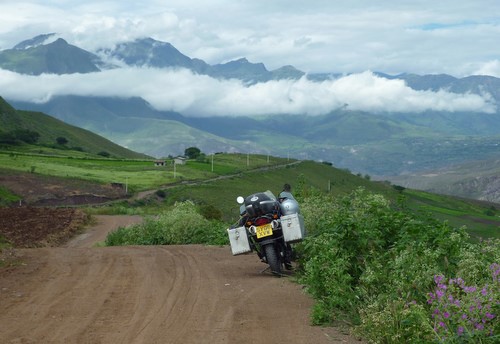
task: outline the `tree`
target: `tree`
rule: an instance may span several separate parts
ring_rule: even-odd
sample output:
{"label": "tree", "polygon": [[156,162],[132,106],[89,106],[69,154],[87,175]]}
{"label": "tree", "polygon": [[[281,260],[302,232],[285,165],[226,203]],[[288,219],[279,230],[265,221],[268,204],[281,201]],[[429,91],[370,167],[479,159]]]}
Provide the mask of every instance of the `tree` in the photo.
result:
{"label": "tree", "polygon": [[110,157],[110,153],[106,151],[99,151],[101,152],[97,153],[99,155],[105,157]]}
{"label": "tree", "polygon": [[190,148],[186,148],[184,153],[186,157],[187,157],[190,159],[195,159],[201,154],[201,150],[199,148],[195,147],[188,147]]}
{"label": "tree", "polygon": [[19,140],[29,144],[33,144],[37,142],[40,136],[41,135],[37,132],[26,129],[18,129],[20,130],[16,130],[13,132],[16,138]]}
{"label": "tree", "polygon": [[11,132],[0,132],[0,144],[4,144],[13,145],[17,143],[16,136]]}
{"label": "tree", "polygon": [[62,145],[64,145],[68,143],[68,140],[64,137],[57,137],[56,140],[57,144]]}

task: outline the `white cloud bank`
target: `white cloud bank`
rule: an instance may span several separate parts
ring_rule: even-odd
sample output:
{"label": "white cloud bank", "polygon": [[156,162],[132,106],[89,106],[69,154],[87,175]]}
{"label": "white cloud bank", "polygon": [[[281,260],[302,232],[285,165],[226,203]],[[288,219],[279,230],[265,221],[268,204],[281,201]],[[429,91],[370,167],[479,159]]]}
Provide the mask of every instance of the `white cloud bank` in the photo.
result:
{"label": "white cloud bank", "polygon": [[493,60],[486,63],[485,63],[476,71],[472,74],[479,75],[487,75],[496,77],[500,78],[500,60]]}
{"label": "white cloud bank", "polygon": [[371,112],[394,112],[417,113],[425,111],[463,111],[492,113],[496,111],[496,105],[489,95],[457,94],[441,90],[437,92],[412,90],[401,80],[390,80],[379,77],[369,71],[322,82],[314,82],[306,79],[271,81],[248,86],[237,80],[218,80],[207,76],[197,75],[185,69],[161,69],[125,68],[85,74],[27,76],[0,69],[0,95],[9,100],[27,101],[43,103],[58,95],[102,96],[109,97],[142,97],[158,110],[176,111],[188,116],[238,116],[296,114],[316,115],[325,114],[345,106],[349,109]]}

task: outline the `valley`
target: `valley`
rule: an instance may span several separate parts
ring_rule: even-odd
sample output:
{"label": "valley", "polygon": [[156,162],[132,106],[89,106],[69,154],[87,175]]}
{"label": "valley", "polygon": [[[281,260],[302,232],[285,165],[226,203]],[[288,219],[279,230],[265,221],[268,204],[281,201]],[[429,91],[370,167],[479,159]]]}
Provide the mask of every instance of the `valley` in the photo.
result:
{"label": "valley", "polygon": [[[420,75],[409,73],[395,75],[379,72],[342,75],[338,73],[306,73],[288,65],[269,71],[263,63],[252,63],[247,58],[211,65],[202,60],[185,55],[169,43],[149,38],[138,39],[96,51],[86,51],[54,34],[41,34],[0,52],[0,67],[19,75],[56,75],[61,83],[77,73],[83,84],[89,83],[96,86],[92,92],[69,92],[19,96],[6,88],[4,98],[21,113],[33,111],[41,112],[66,123],[99,135],[117,145],[112,148],[109,142],[99,141],[99,147],[109,147],[102,151],[92,146],[93,152],[119,156],[127,153],[117,147],[126,147],[138,156],[161,158],[179,155],[189,146],[201,147],[207,155],[218,152],[267,155],[331,163],[336,167],[369,176],[375,180],[386,180],[406,186],[495,202],[500,202],[494,185],[489,185],[490,175],[498,175],[498,170],[483,171],[474,167],[484,161],[494,161],[500,159],[500,113],[497,108],[500,97],[500,79],[491,76],[475,75],[460,78],[445,74]],[[437,189],[413,177],[468,164],[470,170],[459,175],[455,172],[453,183],[468,184],[467,175],[474,175],[482,179],[472,187],[449,185]],[[130,76],[148,79],[143,92],[140,87],[124,94],[99,85],[110,76],[125,80]],[[251,95],[267,88],[280,91],[287,99],[277,98],[271,92],[265,103],[269,107],[257,107],[254,111],[233,104],[255,105]],[[377,87],[363,90],[364,98],[344,92],[359,81],[370,83]],[[211,91],[230,85],[237,87],[236,94],[221,95]],[[378,94],[386,87],[398,90],[404,96],[397,98]],[[79,135],[69,137],[72,149],[79,149]],[[191,92],[190,85],[203,84],[203,90]],[[62,56],[49,63],[43,63],[48,56]],[[176,85],[176,77],[187,84]],[[446,178],[439,181],[440,185],[449,184]],[[323,86],[335,92],[326,94]],[[166,88],[161,97],[158,88]],[[303,110],[297,110],[296,105],[304,106]],[[37,87],[37,92],[43,92],[43,87]],[[362,105],[367,101],[374,106]]]}

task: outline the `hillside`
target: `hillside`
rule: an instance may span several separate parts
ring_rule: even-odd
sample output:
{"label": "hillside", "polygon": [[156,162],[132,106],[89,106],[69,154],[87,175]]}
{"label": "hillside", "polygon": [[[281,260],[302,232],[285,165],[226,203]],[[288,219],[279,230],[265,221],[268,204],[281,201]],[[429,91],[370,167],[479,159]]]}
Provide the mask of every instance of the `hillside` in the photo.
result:
{"label": "hillside", "polygon": [[245,196],[260,190],[270,190],[276,194],[280,192],[284,183],[290,183],[294,193],[305,195],[311,192],[321,192],[330,193],[338,197],[349,194],[360,187],[374,193],[383,195],[397,205],[402,201],[404,205],[417,213],[427,213],[439,220],[445,220],[454,226],[459,227],[466,225],[472,236],[493,237],[500,237],[498,211],[500,207],[497,203],[481,202],[470,199],[441,195],[402,188],[383,182],[372,181],[366,176],[354,175],[348,171],[336,168],[324,163],[309,161],[303,161],[289,165],[284,168],[262,168],[258,170],[250,170],[239,174],[237,178],[220,178],[174,187],[161,188],[165,193],[167,204],[189,199],[209,209],[220,211],[225,221],[236,221],[238,217],[238,207],[235,200],[237,196]]}
{"label": "hillside", "polygon": [[431,192],[475,199],[493,202],[500,203],[500,161],[496,159],[491,159],[464,164],[454,165],[445,168],[412,174],[390,177],[386,178],[396,184],[410,188],[424,190]]}
{"label": "hillside", "polygon": [[[15,110],[10,104],[0,97],[0,133],[4,134],[18,130],[29,130],[40,135],[36,144],[53,148],[64,149],[71,149],[77,151],[84,152],[96,155],[103,152],[108,152],[112,157],[134,159],[147,158],[147,155],[129,150],[87,130],[71,125],[43,113],[37,112]],[[57,138],[63,137],[68,141],[64,144],[57,144]]]}
{"label": "hillside", "polygon": [[333,162],[336,166],[376,176],[386,176],[443,167],[461,162],[499,158],[499,153],[494,143],[498,142],[500,135],[500,116],[475,114],[439,114],[425,113],[414,116],[402,114],[378,114],[340,109],[323,116],[275,116],[231,117],[227,116],[203,117],[188,117],[176,112],[157,111],[143,99],[69,96],[59,96],[41,104],[22,102],[12,102],[18,108],[44,112],[77,126],[85,128],[133,150],[157,157],[181,154],[188,146],[200,146],[207,152],[231,152],[235,151],[295,157]]}
{"label": "hillside", "polygon": [[[368,175],[356,175],[347,170],[335,168],[331,164],[311,161],[301,161],[265,155],[227,154],[210,155],[200,161],[189,160],[187,164],[174,166],[171,160],[167,160],[165,166],[157,167],[149,160],[108,159],[81,157],[80,152],[67,150],[68,157],[62,157],[34,154],[13,155],[8,153],[0,154],[0,204],[16,202],[21,199],[28,204],[71,205],[108,201],[112,199],[133,197],[124,207],[131,207],[139,212],[157,213],[158,209],[188,198],[218,214],[226,221],[235,221],[239,215],[235,197],[268,189],[278,194],[284,183],[292,183],[293,191],[298,193],[317,192],[327,192],[339,196],[348,194],[360,187],[385,196],[396,204],[403,199],[405,204],[416,212],[429,212],[439,219],[446,220],[458,227],[466,225],[475,236],[498,236],[498,204],[440,195],[396,187],[386,182],[371,181]],[[118,203],[115,208],[106,206],[103,211],[110,213],[124,211],[123,205]]]}

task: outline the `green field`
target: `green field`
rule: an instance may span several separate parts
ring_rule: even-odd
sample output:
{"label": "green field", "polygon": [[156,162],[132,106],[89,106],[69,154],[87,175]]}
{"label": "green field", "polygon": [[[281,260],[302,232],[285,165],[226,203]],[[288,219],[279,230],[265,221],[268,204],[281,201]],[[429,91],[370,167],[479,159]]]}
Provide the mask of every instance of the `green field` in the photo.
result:
{"label": "green field", "polygon": [[129,191],[133,192],[154,189],[184,181],[204,180],[215,178],[221,175],[234,174],[258,168],[273,166],[288,163],[286,159],[255,155],[250,156],[238,154],[219,154],[207,157],[205,162],[188,161],[186,165],[173,164],[172,159],[165,159],[165,166],[155,166],[154,160],[100,159],[96,158],[79,156],[75,157],[9,152],[0,152],[0,166],[13,170],[67,178],[82,179],[99,183],[116,183],[127,184]]}
{"label": "green field", "polygon": [[[139,202],[125,207],[139,207],[141,212],[151,213],[173,205],[177,201],[192,200],[198,204],[213,206],[221,212],[223,220],[229,222],[236,221],[238,215],[236,197],[260,191],[269,190],[279,194],[284,183],[291,183],[295,191],[304,194],[312,192],[323,192],[341,196],[345,195],[360,187],[385,196],[397,206],[405,206],[416,212],[429,214],[439,220],[444,220],[457,227],[466,226],[473,237],[500,237],[500,213],[494,204],[434,194],[408,189],[398,190],[388,183],[370,181],[368,177],[354,175],[348,171],[335,168],[327,164],[310,161],[298,161],[261,155],[231,154],[217,154],[207,157],[202,161],[190,160],[184,165],[174,165],[171,159],[165,159],[166,165],[157,167],[152,159],[148,160],[97,158],[87,155],[63,156],[31,153],[25,152],[0,151],[0,165],[3,169],[57,177],[84,180],[102,184],[118,183],[126,185],[129,193],[150,190],[161,190],[166,197],[162,203]],[[0,192],[2,203],[14,202],[16,197],[3,188]],[[107,208],[108,213],[114,209]],[[60,154],[69,152],[63,150]]]}

